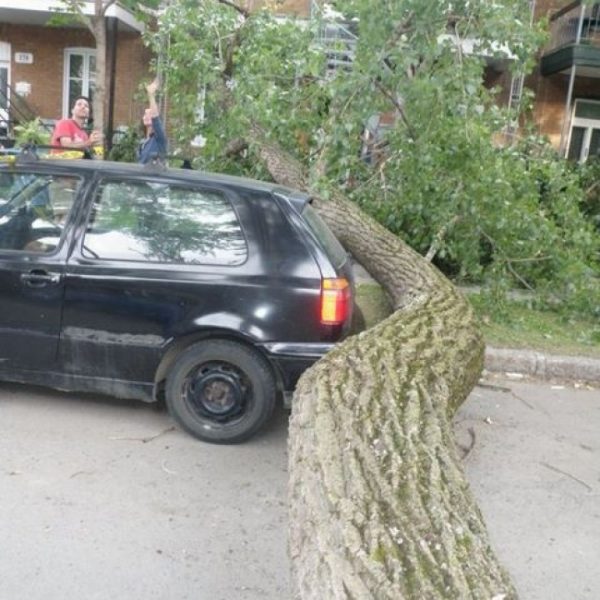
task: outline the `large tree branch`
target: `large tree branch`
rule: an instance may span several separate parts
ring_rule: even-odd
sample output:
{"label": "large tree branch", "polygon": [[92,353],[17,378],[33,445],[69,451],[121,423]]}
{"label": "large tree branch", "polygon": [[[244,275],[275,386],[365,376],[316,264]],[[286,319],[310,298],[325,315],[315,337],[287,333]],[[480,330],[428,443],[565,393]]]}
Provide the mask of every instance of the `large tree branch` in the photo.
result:
{"label": "large tree branch", "polygon": [[[467,485],[453,438],[451,417],[477,381],[483,365],[483,341],[472,310],[468,302],[437,269],[337,192],[325,201],[316,194],[313,204],[344,244],[388,291],[397,310],[377,327],[345,340],[302,376],[296,390],[289,436],[289,482],[290,550],[294,596],[301,599],[437,600],[441,598],[516,598],[513,586],[492,552],[481,516]],[[263,130],[253,127],[252,143],[276,181],[306,189],[308,178],[298,163],[272,141],[265,143]]]}
{"label": "large tree branch", "polygon": [[287,152],[281,148],[277,142],[270,141],[264,129],[258,123],[254,123],[250,126],[251,142],[256,151],[270,173],[274,180],[283,185],[299,189],[306,189],[308,182],[307,176],[301,163]]}
{"label": "large tree branch", "polygon": [[217,0],[219,3],[228,6],[232,8],[241,15],[245,18],[247,18],[250,16],[250,12],[244,8],[235,3],[230,0]]}

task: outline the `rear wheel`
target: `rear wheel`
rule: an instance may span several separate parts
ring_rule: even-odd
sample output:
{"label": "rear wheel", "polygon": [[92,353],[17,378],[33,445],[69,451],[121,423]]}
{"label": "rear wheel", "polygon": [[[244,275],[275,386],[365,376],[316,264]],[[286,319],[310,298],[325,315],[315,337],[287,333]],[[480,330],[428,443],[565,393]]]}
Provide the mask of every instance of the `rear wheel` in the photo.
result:
{"label": "rear wheel", "polygon": [[276,388],[273,375],[266,360],[254,350],[236,342],[225,340],[199,342],[191,346],[182,352],[171,368],[166,381],[166,403],[173,418],[187,431],[199,439],[214,443],[236,443],[248,439],[264,425],[271,415],[275,404]]}

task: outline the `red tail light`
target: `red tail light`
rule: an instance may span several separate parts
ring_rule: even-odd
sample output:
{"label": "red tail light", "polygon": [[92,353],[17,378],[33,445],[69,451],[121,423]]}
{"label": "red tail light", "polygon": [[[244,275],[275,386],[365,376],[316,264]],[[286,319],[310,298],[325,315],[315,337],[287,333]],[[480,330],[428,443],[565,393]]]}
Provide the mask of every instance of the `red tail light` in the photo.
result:
{"label": "red tail light", "polygon": [[322,279],[321,302],[321,323],[331,325],[344,323],[350,314],[351,304],[351,290],[349,282],[344,278],[337,278],[333,279]]}

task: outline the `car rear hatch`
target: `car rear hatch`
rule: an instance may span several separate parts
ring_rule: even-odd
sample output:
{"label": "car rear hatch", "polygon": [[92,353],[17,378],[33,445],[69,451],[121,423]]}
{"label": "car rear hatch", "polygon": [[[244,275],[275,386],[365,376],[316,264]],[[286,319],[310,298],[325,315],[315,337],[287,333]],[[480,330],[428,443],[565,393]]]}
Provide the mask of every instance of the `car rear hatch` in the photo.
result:
{"label": "car rear hatch", "polygon": [[322,275],[321,286],[321,322],[324,327],[332,328],[333,338],[341,338],[350,330],[353,312],[354,286],[354,278],[351,259],[349,255],[311,204],[312,199],[307,194],[293,190],[276,190],[275,195],[286,200],[296,213],[300,216],[304,234],[310,237],[313,243],[309,245],[312,253],[320,269]]}

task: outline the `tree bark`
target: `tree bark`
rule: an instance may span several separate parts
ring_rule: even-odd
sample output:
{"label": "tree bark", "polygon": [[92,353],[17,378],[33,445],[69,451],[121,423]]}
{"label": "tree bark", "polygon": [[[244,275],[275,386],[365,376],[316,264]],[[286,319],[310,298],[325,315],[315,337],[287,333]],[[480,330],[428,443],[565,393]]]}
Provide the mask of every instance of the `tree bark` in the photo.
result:
{"label": "tree bark", "polygon": [[104,121],[106,101],[106,77],[107,71],[106,67],[107,45],[106,19],[104,15],[104,11],[100,2],[100,9],[97,2],[96,9],[97,13],[92,19],[92,24],[94,36],[96,44],[96,64],[95,85],[93,103],[94,129],[104,133]]}
{"label": "tree bark", "polygon": [[[451,418],[476,383],[482,370],[484,344],[470,304],[435,267],[338,193],[326,201],[315,197],[314,206],[348,249],[389,293],[396,312],[375,327],[347,339],[302,375],[295,393],[289,433],[289,541],[294,597],[304,600],[367,599],[381,600],[502,599],[516,598],[516,592],[491,549],[483,520],[467,484],[454,441]],[[307,182],[298,163],[279,148],[265,142],[256,128],[253,133],[258,152],[277,182],[307,189]]]}

